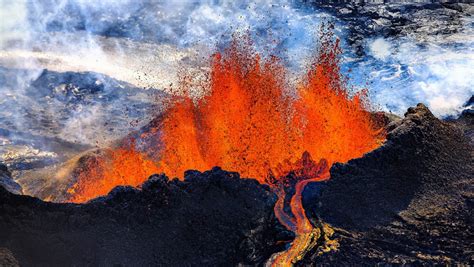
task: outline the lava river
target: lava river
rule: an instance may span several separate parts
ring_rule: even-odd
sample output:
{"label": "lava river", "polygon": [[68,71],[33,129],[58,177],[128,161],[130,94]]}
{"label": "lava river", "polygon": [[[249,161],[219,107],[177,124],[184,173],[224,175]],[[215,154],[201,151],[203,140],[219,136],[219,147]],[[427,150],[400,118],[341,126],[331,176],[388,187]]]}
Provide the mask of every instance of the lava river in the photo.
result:
{"label": "lava river", "polygon": [[106,150],[102,156],[90,160],[78,175],[77,181],[69,190],[70,202],[82,202],[107,193],[117,185],[139,185],[152,174],[159,172],[182,179],[185,170],[194,169],[203,171],[218,165],[224,169],[239,172],[242,177],[251,177],[270,185],[279,198],[275,207],[275,213],[281,223],[297,235],[287,250],[273,256],[267,264],[275,266],[286,266],[297,262],[309,250],[315,248],[323,251],[337,246],[330,240],[331,230],[326,224],[310,222],[302,204],[302,193],[308,183],[329,179],[329,167],[336,162],[344,162],[362,155],[378,147],[384,139],[383,133],[377,128],[368,109],[366,92],[349,92],[345,77],[340,72],[340,49],[338,41],[329,31],[322,31],[318,48],[305,75],[295,84],[288,82],[288,71],[279,57],[264,57],[255,52],[249,36],[236,37],[229,47],[220,53],[216,53],[211,60],[211,67],[204,97],[197,99],[187,95],[188,87],[193,86],[185,78],[180,85],[183,94],[173,100],[166,112],[141,134],[122,143],[119,148]]}

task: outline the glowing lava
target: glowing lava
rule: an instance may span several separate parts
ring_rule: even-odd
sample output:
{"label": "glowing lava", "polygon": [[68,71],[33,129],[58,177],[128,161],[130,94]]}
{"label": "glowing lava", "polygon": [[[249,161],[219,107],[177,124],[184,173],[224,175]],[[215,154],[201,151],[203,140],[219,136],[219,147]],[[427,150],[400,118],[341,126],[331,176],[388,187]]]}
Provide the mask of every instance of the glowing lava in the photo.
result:
{"label": "glowing lava", "polygon": [[325,159],[331,164],[335,162],[344,162],[350,159],[361,156],[379,145],[378,134],[364,105],[365,96],[363,92],[350,97],[340,73],[338,58],[340,51],[338,43],[329,36],[324,38],[319,52],[307,75],[297,88],[297,96],[285,95],[286,84],[286,72],[278,58],[274,57],[264,60],[255,52],[247,38],[240,42],[235,41],[223,54],[216,54],[213,59],[209,93],[194,104],[187,96],[180,100],[165,114],[162,131],[164,149],[160,166],[170,176],[182,177],[184,170],[189,169],[206,170],[214,166],[220,166],[224,169],[240,172],[243,177],[253,177],[264,183],[269,170],[287,162],[295,162],[306,150],[315,159]]}
{"label": "glowing lava", "polygon": [[[134,143],[127,149],[121,148],[115,151],[107,151],[105,157],[95,159],[90,169],[81,174],[76,184],[70,189],[71,201],[80,202],[106,193],[116,185],[139,185],[151,174],[161,171],[172,177],[182,178],[184,171],[190,169],[204,171],[218,165],[227,170],[240,172],[242,177],[251,177],[270,185],[279,196],[275,209],[276,217],[290,230],[295,232],[297,236],[288,250],[272,257],[271,264],[279,266],[290,265],[302,258],[307,251],[313,248],[335,247],[329,240],[331,229],[326,225],[313,226],[305,214],[301,199],[304,188],[310,182],[322,181],[329,178],[329,167],[335,162],[346,162],[378,147],[383,138],[372,121],[366,105],[366,97],[364,92],[352,94],[348,91],[344,77],[340,74],[339,59],[340,52],[339,43],[329,31],[323,31],[319,48],[306,75],[292,91],[287,80],[287,71],[277,57],[262,58],[254,51],[249,37],[236,38],[226,51],[213,55],[208,90],[204,97],[195,101],[186,96],[177,98],[160,119],[160,128],[141,135],[144,139],[157,138],[162,146],[159,150],[159,158],[156,162],[136,151]],[[284,203],[288,188],[293,188],[294,192],[289,203]],[[289,175],[295,178],[293,182],[285,181]],[[290,212],[285,211],[285,205],[290,205]],[[317,165],[311,158],[321,160]],[[319,240],[325,240],[323,244],[318,244]],[[149,147],[154,151],[157,147]]]}
{"label": "glowing lava", "polygon": [[[307,217],[302,202],[302,197],[303,191],[308,183],[325,181],[330,178],[329,167],[326,160],[321,160],[317,163],[311,159],[309,153],[305,152],[300,160],[291,165],[291,170],[283,176],[276,177],[271,174],[267,182],[273,187],[277,189],[278,199],[274,209],[276,216],[288,230],[293,231],[296,235],[295,239],[287,250],[273,255],[265,266],[290,266],[303,258],[308,252],[316,247],[320,250],[329,250],[337,248],[338,243],[329,239],[332,235],[332,229],[320,221],[316,228]],[[287,200],[287,191],[294,189],[294,192],[288,204],[284,202]],[[285,203],[289,206],[291,212],[285,211]]]}

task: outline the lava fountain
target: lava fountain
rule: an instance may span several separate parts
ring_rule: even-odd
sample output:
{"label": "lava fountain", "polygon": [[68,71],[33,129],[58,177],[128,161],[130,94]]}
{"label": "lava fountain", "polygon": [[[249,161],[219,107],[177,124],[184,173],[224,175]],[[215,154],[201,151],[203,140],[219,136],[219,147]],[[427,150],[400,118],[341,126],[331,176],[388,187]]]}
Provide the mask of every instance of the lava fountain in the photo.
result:
{"label": "lava fountain", "polygon": [[[295,264],[308,250],[317,246],[324,249],[335,245],[329,241],[330,228],[322,223],[315,227],[307,217],[301,201],[306,184],[329,179],[329,167],[336,162],[345,162],[377,148],[383,140],[383,134],[377,129],[368,111],[366,92],[351,93],[340,70],[340,48],[338,40],[328,31],[322,30],[320,45],[306,74],[292,91],[289,87],[287,70],[278,57],[263,58],[255,52],[249,37],[236,37],[228,48],[212,57],[209,84],[205,96],[197,100],[186,95],[177,97],[155,125],[140,136],[145,139],[157,139],[160,146],[148,149],[160,151],[157,160],[135,149],[135,142],[127,142],[118,149],[105,152],[105,156],[94,158],[70,189],[70,201],[81,202],[106,193],[117,185],[139,185],[150,175],[157,172],[165,172],[168,176],[182,178],[185,170],[192,169],[203,171],[217,165],[228,170],[240,172],[242,177],[252,177],[271,186],[279,198],[275,206],[275,214],[284,226],[297,234],[288,250],[272,257],[269,264],[277,266]],[[317,244],[325,238],[325,244]]]}
{"label": "lava fountain", "polygon": [[296,96],[286,94],[286,70],[275,56],[263,61],[252,49],[251,42],[246,38],[236,39],[224,53],[215,55],[212,62],[209,93],[195,103],[188,97],[184,97],[168,110],[163,119],[162,136],[164,147],[159,165],[168,175],[180,177],[184,171],[190,168],[202,171],[217,166],[239,172],[245,177],[253,177],[264,183],[269,170],[281,169],[281,165],[297,161],[304,152],[309,152],[313,158],[327,160],[330,165],[335,162],[343,162],[362,155],[378,146],[380,142],[379,131],[375,130],[370,115],[366,110],[366,98],[363,91],[350,97],[343,78],[340,74],[339,61],[340,48],[337,40],[333,40],[332,35],[322,37],[321,47],[303,82],[299,84]]}

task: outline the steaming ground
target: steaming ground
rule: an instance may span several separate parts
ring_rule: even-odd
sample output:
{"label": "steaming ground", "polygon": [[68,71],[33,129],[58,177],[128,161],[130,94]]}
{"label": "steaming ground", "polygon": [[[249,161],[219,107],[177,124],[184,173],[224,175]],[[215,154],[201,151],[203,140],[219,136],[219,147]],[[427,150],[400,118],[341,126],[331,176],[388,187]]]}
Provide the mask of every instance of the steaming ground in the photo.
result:
{"label": "steaming ground", "polygon": [[366,86],[374,103],[378,108],[400,114],[408,107],[424,101],[438,117],[455,116],[469,107],[465,104],[474,93],[474,55],[473,4],[445,4],[325,5],[295,1],[225,1],[219,4],[211,1],[182,1],[157,3],[146,1],[85,1],[81,0],[15,1],[0,0],[0,123],[0,160],[6,163],[18,178],[22,173],[63,162],[80,153],[98,146],[104,146],[145,124],[162,109],[162,101],[175,92],[179,70],[184,69],[194,74],[204,72],[210,54],[227,43],[234,32],[250,32],[258,51],[281,56],[288,67],[297,74],[307,66],[306,58],[313,53],[318,28],[322,21],[335,21],[335,33],[341,38],[344,50],[344,69],[356,90]]}

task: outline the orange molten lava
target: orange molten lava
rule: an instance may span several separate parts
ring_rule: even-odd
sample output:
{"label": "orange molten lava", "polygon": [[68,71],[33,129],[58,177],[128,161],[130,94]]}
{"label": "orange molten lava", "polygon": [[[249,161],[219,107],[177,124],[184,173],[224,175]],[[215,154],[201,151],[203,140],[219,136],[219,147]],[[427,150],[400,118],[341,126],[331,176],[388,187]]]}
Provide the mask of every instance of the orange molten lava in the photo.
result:
{"label": "orange molten lava", "polygon": [[[320,160],[319,163],[314,162],[308,152],[304,152],[300,160],[286,167],[289,171],[284,176],[274,177],[271,173],[268,182],[279,196],[274,208],[275,215],[284,226],[289,230],[295,233],[296,237],[289,248],[285,251],[278,253],[271,257],[266,266],[291,266],[302,258],[310,250],[316,246],[322,245],[317,243],[322,233],[321,229],[315,228],[307,217],[302,201],[303,192],[307,184],[311,182],[321,182],[330,178],[329,167],[326,160]],[[294,192],[290,199],[289,203],[285,203],[286,199],[286,190],[294,188]],[[285,210],[285,204],[290,207],[289,212]]]}
{"label": "orange molten lava", "polygon": [[243,177],[253,177],[264,183],[270,169],[275,170],[298,160],[305,151],[309,152],[314,159],[326,159],[329,163],[342,162],[361,156],[379,145],[378,134],[364,105],[365,94],[358,93],[351,97],[340,74],[338,58],[340,51],[338,43],[326,38],[322,43],[321,48],[305,78],[298,86],[295,97],[287,93],[286,70],[277,58],[273,57],[263,61],[252,49],[248,41],[240,43],[236,41],[222,54],[216,54],[213,59],[209,93],[195,103],[185,96],[166,112],[162,130],[164,149],[159,167],[171,176],[182,177],[184,170],[193,169],[204,171],[213,166],[220,166],[224,169],[240,172]]}

